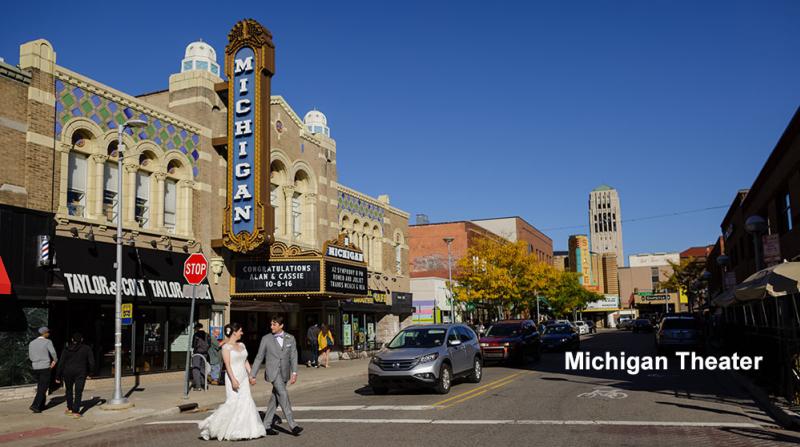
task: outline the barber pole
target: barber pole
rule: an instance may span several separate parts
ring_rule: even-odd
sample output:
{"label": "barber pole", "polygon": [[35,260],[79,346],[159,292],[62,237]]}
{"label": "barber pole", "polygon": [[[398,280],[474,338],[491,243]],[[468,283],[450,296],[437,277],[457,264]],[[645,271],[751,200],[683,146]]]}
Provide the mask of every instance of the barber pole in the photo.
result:
{"label": "barber pole", "polygon": [[39,235],[37,239],[39,250],[38,266],[45,266],[50,265],[49,250],[49,236],[45,235]]}

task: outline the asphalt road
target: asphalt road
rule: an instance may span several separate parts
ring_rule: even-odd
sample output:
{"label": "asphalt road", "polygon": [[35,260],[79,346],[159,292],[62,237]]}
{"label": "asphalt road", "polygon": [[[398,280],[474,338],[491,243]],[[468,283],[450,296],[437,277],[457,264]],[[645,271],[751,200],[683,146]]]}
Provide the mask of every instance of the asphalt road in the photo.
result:
{"label": "asphalt road", "polygon": [[[295,417],[306,430],[297,438],[285,433],[256,440],[235,442],[241,446],[271,444],[284,446],[301,445],[351,446],[356,445],[489,445],[503,443],[517,445],[557,446],[589,445],[596,446],[737,446],[798,445],[800,433],[780,430],[725,373],[708,371],[680,371],[676,358],[671,360],[669,370],[630,375],[623,371],[565,371],[564,353],[548,353],[538,362],[519,367],[487,365],[481,384],[457,383],[448,395],[438,395],[428,392],[394,392],[384,396],[373,395],[366,383],[366,374],[352,377],[333,385],[305,389],[292,395]],[[199,440],[196,422],[208,416],[208,411],[177,415],[167,419],[137,421],[137,425],[66,442],[58,442],[58,446],[143,445],[206,445],[210,442]],[[596,335],[583,337],[581,349],[596,354],[624,351],[627,355],[653,355],[653,335],[624,332],[603,332]],[[266,405],[266,387],[261,385],[255,389],[258,405]]]}

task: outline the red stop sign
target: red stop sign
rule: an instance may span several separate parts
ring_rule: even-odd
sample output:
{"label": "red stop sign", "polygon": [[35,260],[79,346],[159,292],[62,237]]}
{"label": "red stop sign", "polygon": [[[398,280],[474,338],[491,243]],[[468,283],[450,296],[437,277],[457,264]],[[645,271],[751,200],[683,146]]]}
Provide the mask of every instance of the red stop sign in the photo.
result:
{"label": "red stop sign", "polygon": [[206,257],[201,253],[194,253],[187,258],[184,264],[184,269],[183,273],[186,280],[189,284],[196,285],[200,284],[207,276],[208,264]]}

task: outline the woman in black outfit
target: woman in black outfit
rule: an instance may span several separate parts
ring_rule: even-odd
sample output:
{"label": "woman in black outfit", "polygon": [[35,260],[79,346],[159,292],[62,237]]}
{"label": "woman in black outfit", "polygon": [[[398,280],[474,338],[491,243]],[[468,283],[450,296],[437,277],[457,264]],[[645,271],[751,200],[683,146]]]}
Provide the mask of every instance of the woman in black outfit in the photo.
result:
{"label": "woman in black outfit", "polygon": [[66,393],[67,409],[65,413],[77,418],[81,417],[80,410],[82,395],[87,375],[94,370],[94,357],[91,348],[84,344],[82,334],[76,333],[72,337],[71,342],[65,347],[59,360],[56,375],[56,382],[59,383],[63,380],[65,385]]}

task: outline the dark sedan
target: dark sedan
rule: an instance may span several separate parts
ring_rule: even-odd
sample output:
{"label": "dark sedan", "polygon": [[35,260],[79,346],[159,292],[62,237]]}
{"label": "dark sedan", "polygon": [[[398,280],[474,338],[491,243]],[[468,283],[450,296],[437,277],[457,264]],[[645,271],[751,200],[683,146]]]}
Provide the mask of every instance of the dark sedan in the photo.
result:
{"label": "dark sedan", "polygon": [[480,345],[483,358],[485,362],[494,361],[511,361],[519,363],[524,363],[526,356],[533,356],[537,361],[541,351],[540,335],[532,320],[504,320],[496,323],[490,327],[484,336],[480,338]]}
{"label": "dark sedan", "polygon": [[542,336],[542,348],[547,351],[572,350],[577,350],[580,346],[580,339],[579,335],[571,325],[564,324],[547,325]]}
{"label": "dark sedan", "polygon": [[654,328],[651,321],[645,318],[641,318],[634,321],[631,325],[632,330],[634,333],[643,332],[653,332]]}

